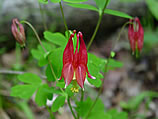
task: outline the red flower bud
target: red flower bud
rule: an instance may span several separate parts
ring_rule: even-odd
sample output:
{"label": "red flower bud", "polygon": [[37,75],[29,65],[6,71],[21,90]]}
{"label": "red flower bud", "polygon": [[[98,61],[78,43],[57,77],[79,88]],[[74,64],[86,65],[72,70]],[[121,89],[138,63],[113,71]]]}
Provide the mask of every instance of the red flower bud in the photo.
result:
{"label": "red flower bud", "polygon": [[[87,55],[87,51],[86,46],[84,42],[82,33],[80,32],[78,32],[77,37],[77,41],[75,53],[74,50],[73,43],[72,39],[74,36],[76,32],[75,30],[74,33],[71,34],[68,42],[65,48],[63,55],[63,65],[62,74],[60,78],[61,79],[63,77],[65,81],[65,85],[66,87],[70,84],[72,80],[76,80],[78,84],[81,88],[84,88],[84,82],[86,78],[86,73],[89,78],[95,79],[95,77],[91,76],[88,70],[87,63],[88,60]],[[79,40],[80,42],[80,48],[79,45]],[[76,91],[77,90],[73,91],[76,92]],[[79,51],[78,49],[79,46]],[[74,90],[73,88],[72,90]]]}
{"label": "red flower bud", "polygon": [[131,24],[129,24],[128,35],[128,40],[129,38],[131,48],[133,52],[137,52],[135,51],[138,50],[140,52],[143,47],[144,32],[143,28],[139,20],[140,19],[136,17],[135,19],[130,19]]}
{"label": "red flower bud", "polygon": [[21,22],[17,21],[19,20],[15,18],[15,19],[12,20],[12,26],[11,27],[12,33],[18,43],[23,47],[25,46],[25,41],[26,41],[24,29],[23,25],[19,23]]}

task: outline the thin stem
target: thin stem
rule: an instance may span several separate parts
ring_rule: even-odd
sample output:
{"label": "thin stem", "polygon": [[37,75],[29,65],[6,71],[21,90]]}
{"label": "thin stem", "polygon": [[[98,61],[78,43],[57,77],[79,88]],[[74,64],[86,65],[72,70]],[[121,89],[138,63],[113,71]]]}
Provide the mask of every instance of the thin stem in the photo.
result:
{"label": "thin stem", "polygon": [[84,99],[84,92],[85,91],[81,90],[81,96],[80,101],[83,101]]}
{"label": "thin stem", "polygon": [[[89,110],[85,119],[87,119],[89,116],[97,101],[98,100],[101,93],[102,92],[105,79],[103,79],[102,84],[100,88],[97,96],[94,102]],[[109,62],[109,61],[111,57],[109,57],[106,64],[105,69],[104,78],[106,75],[107,71],[108,67],[107,69]]]}
{"label": "thin stem", "polygon": [[68,26],[66,22],[65,16],[64,15],[63,8],[61,2],[59,2],[60,8],[62,15],[62,16],[64,23],[66,31],[68,32],[68,37],[70,35],[68,31]]}
{"label": "thin stem", "polygon": [[[38,35],[38,34],[35,29],[29,22],[25,21],[21,21],[21,23],[26,23],[28,26],[29,24],[29,26],[34,32],[41,46],[45,53],[47,53],[47,51],[43,44],[42,43],[39,36]],[[58,82],[58,80],[55,74],[54,70],[52,66],[51,61],[48,55],[48,62],[50,66],[52,73],[55,78],[56,82]],[[60,89],[64,94],[64,91],[61,87]]]}
{"label": "thin stem", "polygon": [[117,40],[113,43],[112,48],[113,51],[114,49],[114,48],[119,40],[120,40],[121,34],[126,26],[126,25],[131,24],[131,22],[128,22],[124,23],[124,24],[121,29],[118,35]]}
{"label": "thin stem", "polygon": [[102,18],[104,14],[104,10],[105,10],[108,4],[109,0],[106,0],[106,2],[102,11],[100,15],[99,13],[99,17],[96,27],[92,36],[89,43],[88,44],[87,49],[88,51],[95,37],[100,25]]}
{"label": "thin stem", "polygon": [[55,119],[55,118],[52,112],[51,113],[51,109],[46,105],[46,109],[47,109],[51,118],[51,119]]}
{"label": "thin stem", "polygon": [[[104,78],[102,82],[102,84],[100,88],[97,96],[94,102],[89,110],[85,119],[87,119],[89,115],[94,107],[96,103],[99,98],[99,96],[100,96],[103,89],[104,81],[105,83],[105,78]],[[130,22],[126,22],[122,27],[121,30],[118,35],[117,40],[113,43],[111,51],[113,51],[115,47],[116,44],[120,39],[121,34],[127,24],[130,24]],[[108,71],[108,65],[111,58],[113,58],[111,56],[111,54],[107,60],[107,63],[105,64],[104,77],[106,77],[106,75]]]}
{"label": "thin stem", "polygon": [[77,118],[73,110],[70,102],[70,98],[68,97],[67,101],[72,114],[74,118],[74,119],[78,119]]}
{"label": "thin stem", "polygon": [[39,36],[38,35],[38,34],[35,29],[29,22],[25,21],[21,21],[21,23],[25,23],[26,24],[32,29],[35,34],[35,35],[41,46],[45,53],[47,52],[47,51],[43,45],[41,41]]}
{"label": "thin stem", "polygon": [[42,19],[43,25],[45,30],[48,30],[46,23],[46,21],[44,15],[44,11],[40,3],[39,2],[39,6]]}

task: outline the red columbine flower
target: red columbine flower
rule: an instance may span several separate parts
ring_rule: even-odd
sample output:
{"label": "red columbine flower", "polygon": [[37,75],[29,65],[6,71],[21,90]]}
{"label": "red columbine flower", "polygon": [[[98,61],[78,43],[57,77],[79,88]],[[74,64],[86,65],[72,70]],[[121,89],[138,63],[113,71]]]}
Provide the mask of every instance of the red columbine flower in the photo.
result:
{"label": "red columbine flower", "polygon": [[11,28],[13,35],[18,43],[23,47],[25,46],[25,41],[26,41],[24,29],[23,25],[19,23],[21,22],[17,21],[19,20],[17,19],[16,18],[12,20],[12,24]]}
{"label": "red columbine flower", "polygon": [[[66,46],[63,54],[63,65],[62,74],[60,78],[60,79],[64,78],[65,82],[65,86],[67,87],[73,79],[77,81],[78,85],[82,88],[84,88],[84,82],[86,78],[86,73],[87,73],[89,78],[94,79],[96,78],[92,76],[91,76],[89,72],[88,73],[87,62],[88,58],[87,57],[87,51],[86,46],[84,42],[82,33],[80,32],[78,32],[77,37],[77,41],[75,53],[74,51],[72,38],[74,37],[75,33],[72,33]],[[79,42],[80,40],[80,47],[78,51]]]}
{"label": "red columbine flower", "polygon": [[144,32],[143,28],[139,20],[140,19],[136,17],[135,19],[130,19],[131,24],[129,24],[128,35],[128,36],[130,43],[131,48],[134,53],[138,48],[139,53],[143,47]]}

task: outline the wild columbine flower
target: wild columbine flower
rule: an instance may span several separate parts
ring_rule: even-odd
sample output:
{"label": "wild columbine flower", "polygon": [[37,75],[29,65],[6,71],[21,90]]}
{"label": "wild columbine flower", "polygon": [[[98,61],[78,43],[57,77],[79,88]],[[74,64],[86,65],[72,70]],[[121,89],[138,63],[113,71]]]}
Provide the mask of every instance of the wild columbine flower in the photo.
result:
{"label": "wild columbine flower", "polygon": [[[76,31],[73,31],[75,32],[71,34],[68,42],[64,50],[63,57],[63,65],[62,74],[60,78],[61,81],[62,77],[64,78],[65,82],[65,87],[66,87],[70,84],[72,80],[76,80],[78,84],[81,88],[84,88],[84,82],[86,78],[86,73],[87,73],[89,78],[94,79],[96,78],[92,76],[91,76],[88,70],[87,63],[88,60],[87,55],[87,51],[86,46],[84,42],[82,33],[80,32],[78,32],[77,37],[77,41],[75,53],[74,50],[72,38],[74,37]],[[75,87],[71,89],[74,92],[78,92],[78,91]],[[79,40],[80,42],[80,48],[79,45]],[[79,46],[79,51],[78,49]]]}
{"label": "wild columbine flower", "polygon": [[25,45],[25,41],[26,41],[24,29],[23,25],[21,24],[20,23],[17,18],[16,18],[12,20],[12,26],[11,27],[12,33],[16,40],[21,46],[22,47],[26,46]]}
{"label": "wild columbine flower", "polygon": [[130,43],[131,48],[134,54],[136,51],[140,52],[143,47],[144,32],[143,28],[140,22],[138,17],[134,18],[136,19],[130,19],[131,24],[129,24],[128,35],[128,36]]}

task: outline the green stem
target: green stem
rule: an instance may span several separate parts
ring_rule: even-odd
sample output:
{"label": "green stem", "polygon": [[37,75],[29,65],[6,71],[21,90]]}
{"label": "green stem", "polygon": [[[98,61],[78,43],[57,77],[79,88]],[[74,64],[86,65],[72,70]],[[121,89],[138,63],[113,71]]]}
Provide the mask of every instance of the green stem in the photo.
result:
{"label": "green stem", "polygon": [[84,92],[85,91],[81,90],[81,96],[80,101],[83,101],[84,99]]}
{"label": "green stem", "polygon": [[96,27],[92,36],[89,43],[88,44],[87,49],[88,51],[95,37],[101,23],[102,18],[104,14],[104,10],[105,10],[108,4],[109,0],[106,0],[106,2],[102,11],[100,15],[99,13],[99,17]]}
{"label": "green stem", "polygon": [[69,36],[68,28],[68,24],[67,26],[66,20],[64,15],[63,8],[61,2],[59,2],[60,8],[62,15],[63,20],[64,22],[65,28],[68,33]]}
{"label": "green stem", "polygon": [[41,41],[39,36],[38,35],[38,34],[35,29],[29,22],[25,21],[21,21],[21,23],[24,23],[28,25],[33,31],[35,35],[41,46],[45,53],[47,52],[47,51],[43,45]]}
{"label": "green stem", "polygon": [[47,109],[51,118],[51,119],[55,119],[55,118],[52,112],[51,113],[51,109],[46,105],[46,109]]}
{"label": "green stem", "polygon": [[118,35],[117,40],[113,43],[112,48],[113,51],[114,49],[114,48],[119,40],[120,40],[121,34],[125,28],[127,26],[125,25],[131,24],[131,22],[128,22],[124,23],[124,24],[121,29]]}
{"label": "green stem", "polygon": [[68,97],[67,101],[72,114],[74,118],[74,119],[78,119],[77,118],[73,110],[70,102],[70,98]]}
{"label": "green stem", "polygon": [[[45,53],[47,53],[47,51],[43,44],[42,43],[38,34],[35,29],[29,22],[25,21],[21,21],[21,23],[25,23],[26,24],[32,29],[36,36],[41,46]],[[58,80],[55,74],[54,70],[52,66],[51,61],[48,55],[48,62],[50,66],[52,73],[56,80],[57,83],[58,81]],[[64,91],[61,87],[60,89],[64,94]]]}
{"label": "green stem", "polygon": [[[100,96],[103,89],[104,81],[105,83],[105,78],[104,78],[102,82],[102,84],[100,88],[97,96],[94,102],[89,110],[85,119],[87,119],[89,115],[94,107],[96,103],[99,98],[99,96]],[[122,26],[121,30],[118,35],[117,40],[113,43],[111,51],[113,51],[115,47],[116,44],[120,39],[121,34],[127,24],[130,24],[130,22],[127,22]],[[106,75],[108,71],[108,65],[111,58],[113,58],[111,56],[111,54],[107,60],[107,63],[105,64],[105,68],[104,72],[105,70],[104,77],[106,77]]]}
{"label": "green stem", "polygon": [[42,8],[40,2],[39,5],[41,15],[44,28],[44,30],[48,30],[46,23],[46,21],[44,15],[44,10]]}
{"label": "green stem", "polygon": [[[94,102],[90,108],[85,119],[87,119],[89,116],[97,101],[98,100],[101,93],[102,92],[105,79],[103,79],[102,84],[100,88],[97,96]],[[108,69],[107,66],[108,68],[109,61],[111,57],[110,56],[107,60],[106,67],[105,65],[105,69],[104,78],[106,75],[106,73]]]}

